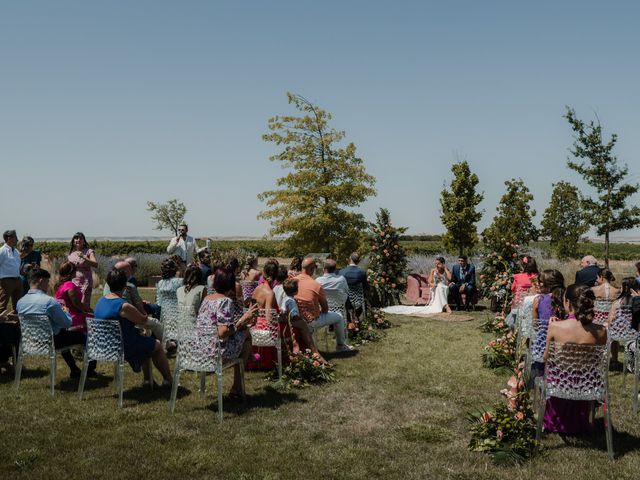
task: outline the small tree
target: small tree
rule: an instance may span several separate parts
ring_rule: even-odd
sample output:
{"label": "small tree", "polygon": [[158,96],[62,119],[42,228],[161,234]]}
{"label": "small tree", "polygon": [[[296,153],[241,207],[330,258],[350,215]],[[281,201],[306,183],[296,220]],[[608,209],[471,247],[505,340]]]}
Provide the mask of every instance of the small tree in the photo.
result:
{"label": "small tree", "polygon": [[405,278],[407,262],[405,252],[400,243],[400,235],[405,232],[406,228],[395,227],[391,224],[389,210],[381,209],[376,215],[376,223],[371,225],[371,259],[368,269],[368,280],[373,288],[374,297],[371,302],[376,306],[386,306],[400,303],[400,293],[405,292]]}
{"label": "small tree", "polygon": [[541,234],[549,237],[551,247],[558,257],[563,258],[575,256],[578,250],[578,242],[588,229],[581,206],[578,189],[573,185],[565,181],[555,182],[549,206],[544,212],[541,224],[542,228]]}
{"label": "small tree", "polygon": [[538,240],[538,231],[533,224],[532,220],[536,213],[530,206],[533,196],[521,178],[504,181],[508,191],[503,195],[497,208],[497,214],[494,218],[492,224],[483,231],[483,242],[495,251],[501,251],[505,244],[516,245],[526,245],[531,241]]}
{"label": "small tree", "polygon": [[574,140],[573,147],[570,151],[575,158],[581,159],[580,163],[569,160],[567,164],[569,168],[581,174],[586,182],[597,191],[597,198],[583,197],[582,202],[588,224],[596,228],[598,235],[605,235],[605,249],[604,253],[605,267],[609,266],[609,251],[610,233],[615,231],[631,229],[640,224],[640,208],[636,206],[627,207],[627,200],[638,191],[640,185],[622,183],[628,173],[628,168],[626,164],[622,167],[618,166],[617,158],[611,153],[617,141],[617,135],[612,133],[610,141],[605,143],[602,137],[602,128],[599,121],[596,125],[592,120],[588,124],[577,118],[573,109],[566,107],[566,112],[564,116],[569,122],[574,133]]}
{"label": "small tree", "polygon": [[377,192],[373,187],[376,178],[366,173],[362,159],[356,156],[356,146],[351,142],[342,149],[336,145],[345,138],[345,132],[328,127],[331,115],[300,96],[287,93],[289,102],[306,115],[302,116],[277,116],[269,120],[268,127],[271,133],[263,135],[263,140],[285,146],[283,151],[269,158],[273,161],[281,161],[283,167],[291,170],[287,175],[278,179],[276,183],[281,188],[264,192],[257,196],[271,208],[260,213],[258,217],[272,221],[270,233],[274,235],[286,235],[285,245],[289,251],[302,252],[332,252],[340,259],[344,258],[361,244],[367,224],[363,215],[352,210]]}
{"label": "small tree", "polygon": [[152,213],[151,217],[152,221],[156,224],[154,228],[157,230],[171,230],[175,236],[178,234],[178,226],[183,223],[187,210],[184,204],[176,199],[172,199],[165,203],[157,203],[149,201],[147,203],[147,210]]}
{"label": "small tree", "polygon": [[478,176],[470,172],[468,161],[462,161],[452,165],[451,169],[454,176],[449,188],[443,188],[440,199],[441,211],[441,220],[447,231],[443,237],[444,246],[449,252],[461,255],[471,250],[478,241],[476,225],[483,215],[483,211],[476,211],[476,208],[483,199],[483,193],[476,193],[476,187],[479,182]]}

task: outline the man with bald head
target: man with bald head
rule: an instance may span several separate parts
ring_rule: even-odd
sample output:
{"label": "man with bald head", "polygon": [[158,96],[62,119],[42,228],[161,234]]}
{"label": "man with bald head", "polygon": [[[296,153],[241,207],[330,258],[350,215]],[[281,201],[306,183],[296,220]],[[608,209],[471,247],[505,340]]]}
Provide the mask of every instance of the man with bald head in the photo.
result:
{"label": "man with bald head", "polygon": [[333,324],[336,336],[336,351],[341,352],[355,350],[351,346],[346,343],[345,330],[345,319],[338,313],[328,311],[328,305],[325,292],[320,283],[313,278],[316,268],[316,264],[315,259],[308,257],[302,261],[302,272],[296,277],[298,281],[298,292],[295,298],[303,316],[307,322],[311,331]]}
{"label": "man with bald head", "polygon": [[575,281],[576,284],[583,284],[591,287],[595,286],[598,276],[600,268],[598,267],[596,258],[592,255],[588,255],[583,257],[580,263],[581,268],[582,269],[576,272]]}

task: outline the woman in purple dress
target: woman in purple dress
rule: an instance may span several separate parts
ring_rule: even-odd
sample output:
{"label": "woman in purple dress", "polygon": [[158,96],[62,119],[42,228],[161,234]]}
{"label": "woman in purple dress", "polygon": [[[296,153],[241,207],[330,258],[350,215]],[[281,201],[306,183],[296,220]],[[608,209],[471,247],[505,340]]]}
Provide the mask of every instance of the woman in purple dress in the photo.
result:
{"label": "woman in purple dress", "polygon": [[557,270],[545,270],[539,275],[540,289],[540,294],[533,300],[532,315],[536,334],[532,350],[533,361],[531,371],[531,381],[544,374],[544,367],[543,356],[547,339],[547,333],[549,322],[552,317],[556,319],[563,320],[566,315],[564,308],[564,276]]}
{"label": "woman in purple dress", "polygon": [[[555,342],[556,344],[605,345],[607,341],[607,334],[606,327],[593,323],[595,294],[587,285],[574,284],[567,288],[564,300],[564,307],[568,314],[567,319],[563,321],[552,321],[548,326],[547,342],[544,357],[548,357],[550,343]],[[591,428],[589,417],[592,402],[581,400],[571,400],[552,397],[547,400],[544,418],[544,430],[550,432],[577,435],[590,432]]]}
{"label": "woman in purple dress", "polygon": [[89,248],[85,235],[81,232],[77,232],[71,240],[68,261],[74,264],[76,268],[75,278],[71,281],[80,288],[81,296],[81,302],[88,310],[90,307],[93,283],[92,274],[92,268],[96,268],[98,264],[94,251]]}

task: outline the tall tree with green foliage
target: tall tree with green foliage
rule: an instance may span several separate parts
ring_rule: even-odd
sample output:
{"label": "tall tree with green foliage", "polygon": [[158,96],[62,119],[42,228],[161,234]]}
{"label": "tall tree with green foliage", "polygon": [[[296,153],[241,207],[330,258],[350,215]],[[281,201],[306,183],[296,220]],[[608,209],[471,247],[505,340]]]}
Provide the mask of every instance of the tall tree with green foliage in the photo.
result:
{"label": "tall tree with green foliage", "polygon": [[449,252],[461,255],[468,253],[478,241],[477,230],[477,225],[484,212],[475,210],[484,197],[484,193],[476,193],[476,187],[479,182],[478,176],[471,172],[467,160],[452,165],[451,169],[454,177],[449,187],[442,190],[440,199],[441,211],[441,220],[447,231],[443,237],[444,246]]}
{"label": "tall tree with green foliage", "polygon": [[376,222],[370,225],[371,237],[370,246],[371,250],[369,267],[367,271],[369,284],[373,287],[372,298],[372,305],[377,306],[386,306],[400,303],[400,294],[406,290],[406,282],[405,278],[407,263],[406,254],[400,243],[400,235],[405,232],[406,228],[393,226],[390,219],[390,212],[382,207],[376,215]]}
{"label": "tall tree with green foliage", "polygon": [[577,118],[574,110],[567,106],[565,115],[574,133],[574,143],[570,152],[578,161],[568,160],[568,167],[581,174],[586,182],[595,189],[597,194],[596,198],[582,197],[582,203],[588,224],[596,229],[598,235],[604,235],[605,245],[604,256],[605,266],[609,266],[609,245],[611,232],[632,229],[640,224],[640,207],[634,206],[628,207],[627,202],[631,196],[638,192],[639,184],[627,184],[623,182],[628,173],[628,165],[619,166],[616,157],[612,152],[618,138],[616,134],[612,134],[608,143],[603,140],[601,122],[596,123],[592,120],[588,124]]}
{"label": "tall tree with green foliage", "polygon": [[262,136],[264,140],[285,148],[269,159],[280,162],[290,172],[276,181],[278,189],[266,191],[258,195],[259,199],[265,202],[269,209],[261,212],[258,217],[272,222],[271,235],[286,235],[285,245],[288,251],[301,253],[316,252],[333,252],[340,260],[360,246],[367,223],[363,215],[352,210],[376,193],[374,188],[375,178],[366,173],[363,160],[356,156],[356,147],[352,142],[341,148],[339,144],[345,137],[345,132],[333,129],[328,125],[333,116],[300,96],[288,93],[288,102],[305,114],[301,116],[276,116],[269,120],[268,127],[271,132]]}
{"label": "tall tree with green foliage", "polygon": [[502,196],[497,209],[497,214],[494,218],[491,225],[483,231],[483,240],[485,244],[494,250],[499,252],[503,250],[505,246],[516,245],[526,245],[531,241],[537,240],[539,233],[532,220],[537,212],[531,208],[530,203],[534,197],[521,179],[513,179],[505,181],[506,193]]}
{"label": "tall tree with green foliage", "polygon": [[550,202],[543,215],[541,235],[549,237],[551,248],[559,258],[576,257],[580,239],[588,230],[581,204],[579,192],[576,186],[564,181],[555,183]]}
{"label": "tall tree with green foliage", "polygon": [[183,223],[187,210],[186,206],[181,202],[176,199],[172,199],[165,203],[147,202],[147,211],[152,213],[151,219],[155,222],[155,230],[171,230],[175,236],[177,234],[179,225]]}

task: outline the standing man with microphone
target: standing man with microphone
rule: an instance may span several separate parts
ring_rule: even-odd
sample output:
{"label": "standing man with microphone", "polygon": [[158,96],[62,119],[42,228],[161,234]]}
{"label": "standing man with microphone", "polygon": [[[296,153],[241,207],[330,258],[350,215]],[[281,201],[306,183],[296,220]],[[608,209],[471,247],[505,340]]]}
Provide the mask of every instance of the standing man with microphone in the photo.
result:
{"label": "standing man with microphone", "polygon": [[194,259],[198,248],[194,238],[186,234],[188,231],[188,226],[184,223],[178,226],[178,236],[172,238],[167,248],[167,253],[170,255],[176,255],[180,257],[187,266],[192,263]]}

